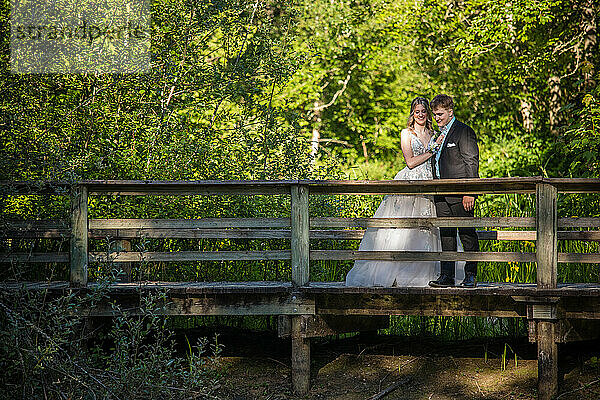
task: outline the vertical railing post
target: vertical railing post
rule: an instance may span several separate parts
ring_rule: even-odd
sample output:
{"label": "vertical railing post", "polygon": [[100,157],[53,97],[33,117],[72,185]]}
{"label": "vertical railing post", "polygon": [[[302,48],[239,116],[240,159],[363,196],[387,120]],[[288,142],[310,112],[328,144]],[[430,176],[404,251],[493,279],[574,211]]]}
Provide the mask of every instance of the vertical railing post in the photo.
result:
{"label": "vertical railing post", "polygon": [[291,188],[291,254],[292,276],[292,282],[294,286],[305,286],[309,281],[309,223],[308,200],[309,196],[308,187],[304,185],[293,185]]}
{"label": "vertical railing post", "polygon": [[72,287],[85,287],[87,283],[88,251],[88,188],[84,185],[78,185],[73,188],[71,196],[71,231],[70,254],[70,283]]}
{"label": "vertical railing post", "polygon": [[557,288],[557,262],[558,258],[557,243],[557,190],[554,186],[543,183],[536,184],[536,223],[537,237],[536,250],[537,272],[537,288]]}
{"label": "vertical railing post", "polygon": [[[557,236],[557,190],[554,186],[544,183],[537,183],[536,188],[536,225],[537,237],[536,241],[537,289],[551,289],[557,287],[557,267],[558,259]],[[558,324],[555,320],[547,318],[536,321],[537,344],[538,354],[538,400],[548,400],[554,398],[558,392],[558,356],[557,333]],[[556,307],[556,304],[549,304],[545,307]]]}
{"label": "vertical railing post", "polygon": [[[308,205],[309,193],[307,185],[292,185],[291,190],[291,249],[292,283],[294,287],[305,286],[309,281],[309,218]],[[305,320],[302,315],[292,315],[291,320],[291,334],[292,354],[291,358],[292,370],[292,384],[294,392],[302,396],[308,393],[310,386],[310,339],[303,336]],[[298,295],[291,296],[297,302],[302,302]]]}

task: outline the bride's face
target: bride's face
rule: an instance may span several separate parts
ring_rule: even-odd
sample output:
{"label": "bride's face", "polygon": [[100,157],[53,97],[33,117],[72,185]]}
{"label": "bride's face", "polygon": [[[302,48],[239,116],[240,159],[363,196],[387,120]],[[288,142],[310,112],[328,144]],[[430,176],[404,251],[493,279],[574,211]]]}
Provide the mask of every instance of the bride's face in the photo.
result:
{"label": "bride's face", "polygon": [[425,126],[426,124],[427,116],[427,112],[426,108],[422,105],[421,104],[417,104],[414,109],[413,112],[415,123],[421,126]]}

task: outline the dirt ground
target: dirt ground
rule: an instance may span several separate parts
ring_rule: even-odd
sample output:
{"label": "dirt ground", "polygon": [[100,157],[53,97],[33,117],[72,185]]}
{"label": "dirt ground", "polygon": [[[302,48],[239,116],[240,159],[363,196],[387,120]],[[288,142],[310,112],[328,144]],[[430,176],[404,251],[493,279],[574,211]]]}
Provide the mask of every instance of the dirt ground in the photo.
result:
{"label": "dirt ground", "polygon": [[[535,346],[523,339],[449,343],[441,343],[432,339],[379,336],[318,339],[313,339],[311,349],[311,389],[307,397],[294,396],[291,387],[290,342],[267,333],[239,333],[231,332],[231,336],[221,334],[220,341],[226,345],[220,362],[223,370],[220,388],[216,394],[218,398],[226,400],[274,399],[328,399],[341,400],[368,399],[395,384],[400,383],[394,391],[382,397],[387,400],[432,399],[438,400],[455,399],[537,399],[537,358]],[[559,400],[600,400],[600,343],[561,346],[559,351],[562,356],[560,363],[565,380],[561,383]],[[502,355],[507,348],[506,364],[503,370]]]}

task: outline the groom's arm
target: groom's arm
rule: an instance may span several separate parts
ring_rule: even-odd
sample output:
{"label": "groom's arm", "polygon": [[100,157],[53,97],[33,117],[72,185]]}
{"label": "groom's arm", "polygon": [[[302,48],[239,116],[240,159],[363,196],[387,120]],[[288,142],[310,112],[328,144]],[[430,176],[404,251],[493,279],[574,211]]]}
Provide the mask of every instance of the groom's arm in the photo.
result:
{"label": "groom's arm", "polygon": [[471,127],[467,126],[463,133],[463,137],[461,138],[460,149],[461,154],[466,168],[467,177],[472,178],[478,178],[479,176],[478,172],[479,164],[479,152],[476,135],[474,131]]}
{"label": "groom's arm", "polygon": [[[467,177],[472,178],[478,178],[479,154],[476,135],[472,127],[466,126],[461,139],[460,151],[466,168]],[[474,207],[474,202],[476,195],[471,196],[463,196],[463,206],[466,211],[471,211]]]}

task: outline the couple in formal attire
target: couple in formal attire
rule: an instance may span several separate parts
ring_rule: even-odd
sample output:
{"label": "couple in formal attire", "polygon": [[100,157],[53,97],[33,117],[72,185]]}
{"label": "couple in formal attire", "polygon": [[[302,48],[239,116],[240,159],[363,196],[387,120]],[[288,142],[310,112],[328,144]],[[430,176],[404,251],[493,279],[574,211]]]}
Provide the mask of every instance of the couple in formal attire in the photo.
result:
{"label": "couple in formal attire", "polygon": [[[401,147],[407,166],[395,176],[394,180],[416,180],[474,178],[478,177],[479,154],[476,135],[472,128],[456,119],[452,97],[445,95],[438,95],[429,103],[427,99],[419,96],[412,101],[407,127],[401,131]],[[455,286],[457,280],[464,287],[476,287],[477,262],[425,261],[401,262],[397,261],[357,260],[346,277],[346,286],[399,286],[415,287],[419,286],[446,287]],[[479,251],[478,238],[474,228],[433,227],[429,228],[367,228],[359,247],[359,251]],[[440,217],[473,217],[475,197],[471,196],[421,196],[389,195],[384,197],[373,218]],[[435,138],[433,127],[432,115],[441,131]]]}

